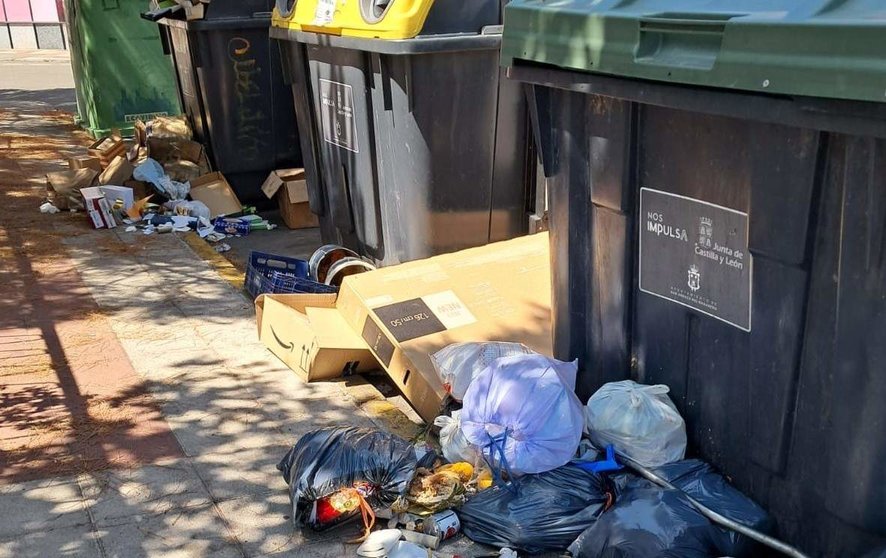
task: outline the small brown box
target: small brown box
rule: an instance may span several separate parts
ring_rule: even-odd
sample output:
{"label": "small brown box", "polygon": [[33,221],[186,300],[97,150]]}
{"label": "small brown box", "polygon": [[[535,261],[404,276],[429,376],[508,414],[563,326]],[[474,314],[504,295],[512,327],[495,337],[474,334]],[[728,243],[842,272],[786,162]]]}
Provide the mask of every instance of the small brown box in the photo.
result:
{"label": "small brown box", "polygon": [[317,216],[311,212],[309,201],[306,178],[304,169],[286,169],[272,172],[262,187],[263,193],[270,198],[277,196],[281,217],[288,228],[293,229],[313,228],[319,226],[319,221]]}

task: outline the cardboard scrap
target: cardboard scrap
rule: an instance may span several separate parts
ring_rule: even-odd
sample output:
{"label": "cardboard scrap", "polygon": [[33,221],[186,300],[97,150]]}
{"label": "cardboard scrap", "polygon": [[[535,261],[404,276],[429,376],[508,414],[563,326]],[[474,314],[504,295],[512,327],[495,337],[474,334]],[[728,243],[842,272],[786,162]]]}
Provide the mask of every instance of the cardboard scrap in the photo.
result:
{"label": "cardboard scrap", "polygon": [[79,170],[85,168],[93,169],[101,173],[102,169],[101,161],[98,157],[86,156],[81,157],[73,157],[68,159],[68,165],[71,170]]}
{"label": "cardboard scrap", "polygon": [[151,199],[153,194],[146,197],[138,199],[130,208],[126,210],[127,217],[133,221],[137,221],[141,220]]}
{"label": "cardboard scrap", "polygon": [[114,158],[98,178],[99,185],[115,185],[122,186],[127,181],[131,179],[134,171],[134,167],[125,155],[121,155]]}
{"label": "cardboard scrap", "polygon": [[213,218],[242,212],[242,205],[228,182],[220,172],[213,172],[191,181],[190,195],[193,200],[202,202],[208,207]]}
{"label": "cardboard scrap", "polygon": [[92,185],[99,173],[90,167],[77,170],[61,171],[47,174],[47,197],[51,203],[61,210],[84,210],[84,203],[80,190]]}
{"label": "cardboard scrap", "polygon": [[99,139],[86,150],[90,156],[98,158],[101,162],[102,168],[106,168],[113,160],[117,156],[125,155],[126,151],[126,147],[121,138],[114,136],[107,136]]}

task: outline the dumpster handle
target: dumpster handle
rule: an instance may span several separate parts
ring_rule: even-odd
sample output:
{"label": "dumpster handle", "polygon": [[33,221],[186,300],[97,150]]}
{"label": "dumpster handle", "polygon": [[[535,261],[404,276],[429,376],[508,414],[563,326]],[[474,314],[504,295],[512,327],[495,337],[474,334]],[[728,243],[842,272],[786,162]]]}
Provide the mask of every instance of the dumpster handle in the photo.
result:
{"label": "dumpster handle", "polygon": [[[708,71],[713,69],[721,48],[726,26],[729,20],[743,14],[726,14],[712,18],[708,16],[703,17],[698,14],[676,14],[664,13],[639,18],[639,37],[635,52],[635,60],[643,63]],[[686,57],[685,52],[696,52],[698,56]]]}
{"label": "dumpster handle", "polygon": [[617,456],[627,467],[633,470],[646,479],[663,488],[680,491],[693,506],[703,515],[713,522],[745,536],[793,558],[810,558],[800,550],[781,541],[730,519],[708,508],[663,478],[654,473],[619,451]]}

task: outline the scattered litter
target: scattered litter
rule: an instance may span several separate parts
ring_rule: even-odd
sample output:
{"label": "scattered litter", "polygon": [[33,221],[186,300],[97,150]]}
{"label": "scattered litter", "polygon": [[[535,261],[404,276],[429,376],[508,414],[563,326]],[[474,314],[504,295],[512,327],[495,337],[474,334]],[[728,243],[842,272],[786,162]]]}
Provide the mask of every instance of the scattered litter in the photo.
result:
{"label": "scattered litter", "polygon": [[474,378],[496,360],[500,358],[524,354],[535,354],[532,350],[520,343],[497,342],[478,342],[476,343],[456,343],[448,346],[432,355],[431,360],[446,390],[456,401],[461,402],[469,386]]}
{"label": "scattered litter", "polygon": [[166,224],[161,224],[156,226],[156,229],[158,233],[170,233],[174,231],[175,227],[170,223],[164,223]]}
{"label": "scattered litter", "polygon": [[410,486],[407,498],[410,505],[408,510],[414,513],[432,513],[458,506],[465,502],[466,486],[473,476],[474,470],[473,466],[467,463],[459,463],[449,466],[443,466],[432,472],[425,469],[419,469]]}
{"label": "scattered litter", "polygon": [[200,229],[200,235],[204,238],[209,242],[215,243],[225,239],[227,236],[226,234],[222,233],[215,232],[213,228],[204,228],[206,227]]}
{"label": "scattered litter", "polygon": [[385,558],[397,545],[402,535],[400,529],[386,529],[371,533],[363,543],[358,548],[356,552],[358,556],[369,558]]}
{"label": "scattered litter", "polygon": [[164,206],[178,215],[183,216],[188,216],[198,218],[203,218],[207,220],[211,219],[210,209],[203,203],[199,201],[190,201],[178,200],[167,202]]}
{"label": "scattered litter", "polygon": [[150,235],[154,234],[155,230],[155,228],[153,225],[149,225],[144,227],[143,234],[147,236]]}
{"label": "scattered litter", "polygon": [[518,553],[512,549],[506,547],[499,550],[499,558],[518,558]]}
{"label": "scattered litter", "polygon": [[591,439],[598,448],[603,448],[612,443],[617,450],[645,467],[655,467],[683,459],[686,450],[687,438],[684,420],[668,396],[669,387],[662,385],[649,386],[627,380],[605,384],[591,397],[585,410],[586,421]]}
{"label": "scattered litter", "polygon": [[466,439],[480,449],[495,474],[508,476],[549,471],[565,464],[573,458],[580,441],[584,427],[583,407],[574,392],[577,370],[577,362],[566,363],[540,355],[519,355],[496,360],[472,382],[466,393],[461,418],[461,427]]}
{"label": "scattered litter", "polygon": [[217,253],[224,253],[230,251],[232,248],[229,244],[225,243],[220,243],[222,244],[217,244],[214,248]]}
{"label": "scattered litter", "polygon": [[138,230],[136,226],[128,226],[124,231],[130,233],[135,232]]}
{"label": "scattered litter", "polygon": [[389,555],[389,558],[428,558],[428,552],[426,548],[407,541],[399,541],[397,545]]}
{"label": "scattered litter", "polygon": [[473,541],[494,546],[515,548],[531,553],[550,551],[563,551],[613,503],[615,495],[603,477],[570,464],[551,471],[522,477],[517,489],[496,486],[481,492],[467,501],[458,511],[463,531]]}
{"label": "scattered litter", "polygon": [[424,520],[424,533],[440,540],[445,540],[453,538],[459,533],[461,526],[460,522],[456,513],[452,509],[434,514]]}
{"label": "scattered litter", "polygon": [[440,543],[440,539],[438,537],[429,535],[422,532],[407,530],[403,530],[402,535],[403,539],[421,546],[432,549],[437,549]]}
{"label": "scattered litter", "polygon": [[46,202],[40,206],[40,212],[44,214],[55,214],[60,212],[59,208],[58,208],[50,202]]}
{"label": "scattered litter", "polygon": [[146,211],[150,201],[153,195],[148,196],[134,202],[131,208],[127,210],[127,216],[133,221],[139,221],[142,217],[142,216]]}
{"label": "scattered litter", "polygon": [[249,234],[251,230],[249,223],[241,219],[218,218],[214,222],[214,228],[215,232],[228,235],[237,236],[245,236]]}
{"label": "scattered litter", "polygon": [[476,464],[481,458],[479,450],[466,439],[461,429],[460,416],[462,411],[459,410],[452,412],[452,416],[443,416],[437,417],[434,421],[434,425],[440,428],[439,439],[443,454],[446,459],[451,462],[457,462],[461,461]]}

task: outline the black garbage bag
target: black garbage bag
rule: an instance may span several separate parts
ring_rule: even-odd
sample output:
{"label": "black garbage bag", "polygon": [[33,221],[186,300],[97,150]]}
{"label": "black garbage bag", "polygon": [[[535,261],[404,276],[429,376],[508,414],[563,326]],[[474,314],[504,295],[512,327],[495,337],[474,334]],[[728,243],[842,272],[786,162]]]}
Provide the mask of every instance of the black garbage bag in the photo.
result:
{"label": "black garbage bag", "polygon": [[[653,469],[654,473],[663,478],[705,506],[732,520],[765,534],[773,534],[776,523],[767,512],[755,502],[735,488],[709,464],[699,460],[691,459],[676,462]],[[716,538],[717,546],[722,555],[736,557],[753,555],[757,546],[756,542],[734,531],[720,528],[720,536]],[[612,478],[618,494],[627,488],[651,488],[657,486],[639,476],[625,473]]]}
{"label": "black garbage bag", "polygon": [[309,523],[314,502],[342,490],[360,486],[366,501],[373,508],[385,507],[391,504],[407,492],[416,470],[416,457],[411,443],[391,434],[371,429],[331,427],[313,431],[303,436],[277,466],[288,484],[293,509],[292,520],[299,527]]}
{"label": "black garbage bag", "polygon": [[565,550],[576,537],[600,516],[607,504],[613,502],[613,494],[604,477],[570,465],[566,465],[548,472],[523,476],[511,487],[492,487],[474,496],[457,511],[465,535],[476,542],[499,547],[508,547],[531,553]]}
{"label": "black garbage bag", "polygon": [[[616,506],[582,535],[571,548],[576,556],[601,556],[625,558],[647,556],[725,556],[738,557],[755,555],[756,543],[744,536],[714,524],[697,511],[679,491],[665,491],[639,476],[629,473],[618,473],[611,478],[616,494]],[[774,521],[764,509],[732,486],[708,464],[699,460],[684,460],[656,468],[652,471],[702,504],[726,517],[763,533],[770,534],[774,531]]]}
{"label": "black garbage bag", "polygon": [[621,495],[615,506],[602,515],[571,544],[569,550],[575,558],[709,558],[723,556],[718,550],[716,539],[720,536],[717,528],[694,508],[679,491],[654,488],[630,488]]}

